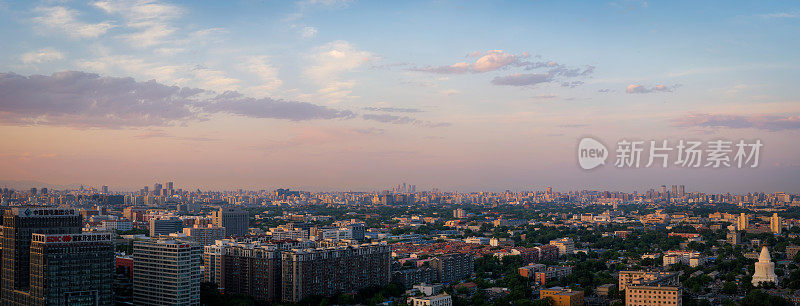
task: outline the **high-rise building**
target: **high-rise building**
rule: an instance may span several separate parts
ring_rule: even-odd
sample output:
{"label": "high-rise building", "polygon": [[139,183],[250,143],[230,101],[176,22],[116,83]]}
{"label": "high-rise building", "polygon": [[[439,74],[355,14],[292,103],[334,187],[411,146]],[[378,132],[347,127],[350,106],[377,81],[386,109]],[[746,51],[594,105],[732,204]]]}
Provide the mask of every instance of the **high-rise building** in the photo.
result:
{"label": "high-rise building", "polygon": [[114,305],[113,282],[109,281],[114,278],[115,268],[115,252],[112,235],[108,233],[99,232],[97,233],[69,234],[33,234],[32,238],[30,258],[30,299],[31,305]]}
{"label": "high-rise building", "polygon": [[154,237],[160,235],[169,235],[167,234],[182,232],[183,230],[183,221],[175,217],[167,219],[158,219],[154,218],[149,220],[150,237]]}
{"label": "high-rise building", "polygon": [[772,217],[770,219],[770,227],[773,233],[776,234],[780,235],[782,232],[782,218],[776,213],[774,213]]}
{"label": "high-rise building", "polygon": [[684,185],[680,185],[679,187],[678,194],[679,197],[684,197],[685,195],[685,187]]}
{"label": "high-rise building", "polygon": [[436,257],[430,261],[430,267],[437,270],[438,280],[439,282],[446,283],[467,279],[471,276],[474,270],[474,258],[471,254],[455,253]]}
{"label": "high-rise building", "polygon": [[153,193],[156,195],[161,195],[161,193],[162,185],[159,183],[155,183],[153,187]]}
{"label": "high-rise building", "polygon": [[458,219],[465,218],[466,216],[466,212],[464,209],[460,208],[453,210],[453,217]]}
{"label": "high-rise building", "polygon": [[216,240],[225,239],[225,228],[211,225],[205,227],[197,225],[193,227],[183,228],[183,233],[189,237],[193,240],[197,242],[202,246],[213,245]]}
{"label": "high-rise building", "polygon": [[200,265],[202,248],[195,242],[171,239],[151,239],[134,241],[133,296],[134,305],[200,305],[200,292],[201,270]]}
{"label": "high-rise building", "polygon": [[225,228],[227,237],[236,236],[246,236],[249,232],[249,214],[247,211],[237,208],[221,208],[218,210],[213,212],[212,219],[213,217],[213,224],[216,226]]}
{"label": "high-rise building", "polygon": [[167,183],[167,189],[171,191],[174,190],[174,186],[173,181],[172,183],[171,181]]}
{"label": "high-rise building", "polygon": [[281,298],[281,252],[275,248],[261,247],[250,245],[238,245],[225,248],[222,258],[222,269],[221,286],[226,294],[240,294],[253,297],[258,300],[272,302],[279,302]]}
{"label": "high-rise building", "polygon": [[742,238],[741,237],[741,233],[737,231],[732,231],[727,233],[726,240],[727,243],[732,245],[736,245],[740,243],[741,243]]}
{"label": "high-rise building", "polygon": [[673,197],[677,197],[678,195],[678,186],[676,185],[672,185],[671,192],[670,196]]}
{"label": "high-rise building", "polygon": [[296,303],[312,295],[330,296],[339,292],[353,292],[367,287],[384,286],[388,284],[390,280],[391,248],[387,245],[378,243],[309,249],[298,249],[282,252],[281,264],[282,302]]}
{"label": "high-rise building", "polygon": [[746,230],[749,224],[749,216],[745,213],[740,213],[740,216],[738,217],[737,224],[737,229],[738,231],[742,231]]}
{"label": "high-rise building", "polygon": [[204,267],[203,274],[203,281],[213,283],[217,285],[218,289],[223,290],[222,283],[222,258],[225,248],[230,242],[226,240],[218,240],[213,244],[204,247],[203,258]]}
{"label": "high-rise building", "polygon": [[75,209],[31,207],[17,207],[5,209],[3,213],[2,260],[2,275],[0,295],[0,304],[7,305],[33,305],[35,296],[31,290],[31,278],[37,278],[37,285],[41,275],[33,275],[31,265],[32,256],[31,247],[33,234],[58,234],[62,235],[75,234],[81,234],[83,225],[81,217]]}
{"label": "high-rise building", "polygon": [[104,194],[108,194],[109,189],[108,186],[104,185],[102,187],[102,193]]}

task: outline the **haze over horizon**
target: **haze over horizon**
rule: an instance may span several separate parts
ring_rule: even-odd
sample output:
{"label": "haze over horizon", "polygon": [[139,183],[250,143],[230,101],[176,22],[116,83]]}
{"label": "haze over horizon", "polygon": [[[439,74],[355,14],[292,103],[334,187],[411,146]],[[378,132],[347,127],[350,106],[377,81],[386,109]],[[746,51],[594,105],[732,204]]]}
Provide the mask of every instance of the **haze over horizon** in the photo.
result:
{"label": "haze over horizon", "polygon": [[[795,2],[731,2],[726,5],[685,1],[658,3],[639,1],[590,2],[578,7],[559,2],[508,1],[497,3],[465,3],[453,1],[415,1],[392,3],[335,0],[199,2],[142,0],[109,2],[0,1],[0,37],[13,42],[0,51],[0,181],[35,181],[56,185],[86,184],[127,191],[169,180],[190,189],[264,189],[286,187],[315,191],[382,190],[405,181],[423,190],[488,191],[545,189],[548,185],[559,191],[583,189],[642,192],[663,185],[685,185],[688,191],[745,194],[749,192],[800,192],[800,104],[798,100],[800,25],[800,9]],[[577,167],[576,144],[584,136],[596,137],[613,150],[619,140],[760,140],[764,143],[758,168],[699,169],[669,168],[616,169],[612,154],[605,166],[588,172]]]}

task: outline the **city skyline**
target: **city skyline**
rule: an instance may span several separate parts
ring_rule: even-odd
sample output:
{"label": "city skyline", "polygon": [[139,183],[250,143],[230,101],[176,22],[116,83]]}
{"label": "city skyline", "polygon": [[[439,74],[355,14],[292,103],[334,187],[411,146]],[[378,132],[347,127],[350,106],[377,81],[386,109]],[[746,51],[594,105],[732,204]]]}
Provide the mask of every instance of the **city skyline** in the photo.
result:
{"label": "city skyline", "polygon": [[[389,3],[338,0],[285,2],[198,2],[149,0],[110,2],[0,1],[0,36],[16,43],[0,50],[0,170],[0,181],[35,181],[60,186],[82,184],[132,190],[156,178],[168,178],[190,188],[213,189],[288,187],[311,191],[380,190],[404,180],[425,188],[459,191],[495,191],[539,188],[641,191],[673,181],[711,193],[800,192],[800,143],[800,103],[795,89],[800,61],[796,54],[800,21],[796,2],[722,3],[619,1],[573,5],[555,2],[508,1],[497,3],[468,3],[445,1]],[[759,167],[751,169],[617,169],[612,162],[592,171],[581,170],[576,161],[576,143],[585,136],[597,137],[612,149],[619,140],[759,140],[764,144]]]}

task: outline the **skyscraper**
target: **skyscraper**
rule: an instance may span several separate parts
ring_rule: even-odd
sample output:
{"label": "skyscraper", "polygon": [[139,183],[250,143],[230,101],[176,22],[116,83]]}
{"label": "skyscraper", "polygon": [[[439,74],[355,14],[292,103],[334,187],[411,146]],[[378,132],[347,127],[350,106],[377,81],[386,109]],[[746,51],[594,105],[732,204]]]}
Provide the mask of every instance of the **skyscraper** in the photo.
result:
{"label": "skyscraper", "polygon": [[685,187],[684,185],[680,185],[679,187],[678,194],[679,197],[684,197],[685,195]]}
{"label": "skyscraper", "polygon": [[200,305],[200,291],[201,271],[200,264],[202,249],[198,243],[171,239],[152,239],[134,241],[133,296],[134,305]]}
{"label": "skyscraper", "polygon": [[749,216],[745,213],[741,213],[737,221],[737,230],[742,231],[746,230],[749,224]]}
{"label": "skyscraper", "polygon": [[214,225],[220,227],[225,227],[226,237],[237,236],[243,236],[249,234],[249,216],[248,212],[238,208],[221,208],[214,212],[212,216]]}
{"label": "skyscraper", "polygon": [[104,185],[102,187],[102,193],[104,194],[108,194],[109,189],[108,186]]}
{"label": "skyscraper", "polygon": [[780,235],[782,232],[782,218],[776,213],[774,213],[772,217],[770,219],[770,227],[773,233],[776,234]]}
{"label": "skyscraper", "polygon": [[113,283],[108,281],[114,277],[115,265],[114,246],[111,233],[98,233],[68,234],[33,234],[32,238],[30,258],[30,298],[33,305],[114,305]]}
{"label": "skyscraper", "polygon": [[[31,263],[31,246],[33,234],[81,234],[83,225],[81,217],[75,209],[46,208],[36,207],[19,207],[6,209],[3,214],[2,261],[2,286],[0,302],[4,305],[15,304],[34,304],[34,294],[30,291],[32,274]],[[43,277],[36,274],[36,278]]]}

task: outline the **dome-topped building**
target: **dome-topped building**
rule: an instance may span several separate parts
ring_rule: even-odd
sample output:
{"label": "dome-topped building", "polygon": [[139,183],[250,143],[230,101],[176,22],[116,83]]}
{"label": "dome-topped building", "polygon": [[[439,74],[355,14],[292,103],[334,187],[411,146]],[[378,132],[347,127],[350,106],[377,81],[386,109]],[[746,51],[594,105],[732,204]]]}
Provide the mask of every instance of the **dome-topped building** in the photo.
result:
{"label": "dome-topped building", "polygon": [[758,262],[755,263],[755,272],[752,279],[752,285],[757,286],[762,282],[772,282],[776,284],[778,283],[777,275],[774,272],[774,264],[771,259],[767,246],[763,246],[759,258]]}

